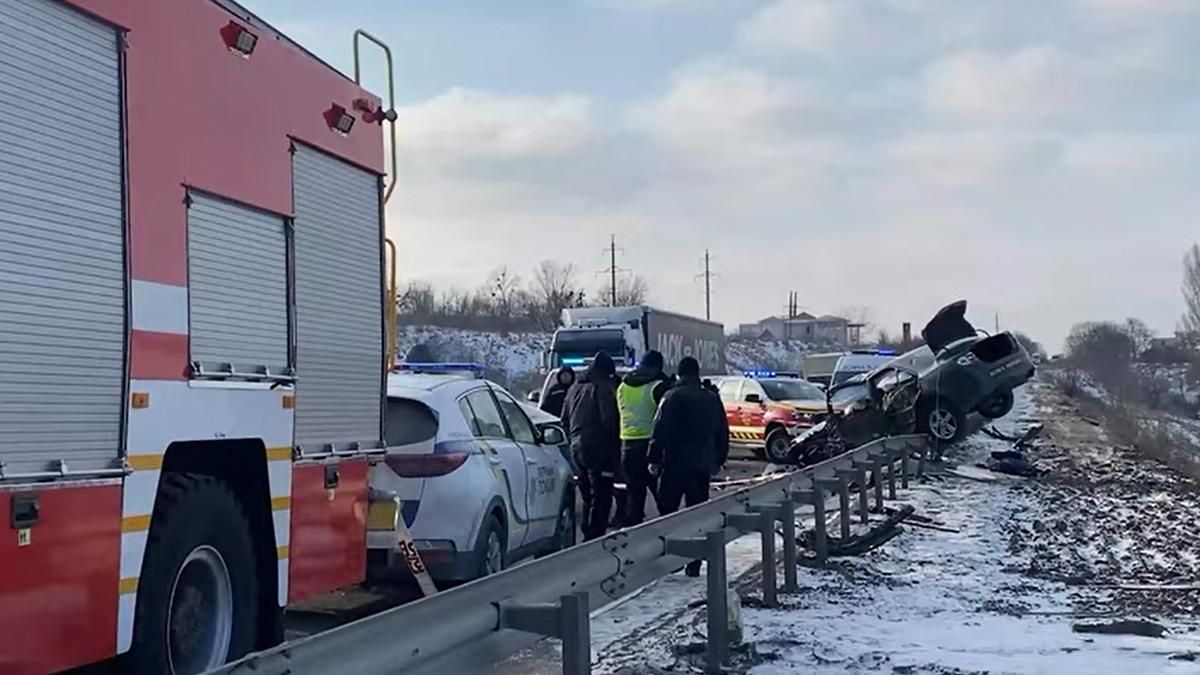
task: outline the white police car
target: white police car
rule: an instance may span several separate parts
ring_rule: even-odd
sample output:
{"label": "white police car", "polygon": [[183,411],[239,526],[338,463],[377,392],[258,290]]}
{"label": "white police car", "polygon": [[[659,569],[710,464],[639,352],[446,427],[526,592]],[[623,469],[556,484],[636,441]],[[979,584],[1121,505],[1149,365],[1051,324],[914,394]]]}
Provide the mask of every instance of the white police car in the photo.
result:
{"label": "white police car", "polygon": [[[553,552],[576,543],[575,495],[572,469],[560,447],[565,442],[556,418],[543,417],[534,423],[523,405],[497,384],[475,377],[484,368],[475,364],[402,364],[388,379],[387,455],[371,469],[370,485],[377,494],[394,494],[400,501],[400,514],[432,578],[447,581],[465,581],[497,572],[523,557]],[[400,535],[393,528],[368,526],[369,561],[374,572],[404,568],[396,553]]]}

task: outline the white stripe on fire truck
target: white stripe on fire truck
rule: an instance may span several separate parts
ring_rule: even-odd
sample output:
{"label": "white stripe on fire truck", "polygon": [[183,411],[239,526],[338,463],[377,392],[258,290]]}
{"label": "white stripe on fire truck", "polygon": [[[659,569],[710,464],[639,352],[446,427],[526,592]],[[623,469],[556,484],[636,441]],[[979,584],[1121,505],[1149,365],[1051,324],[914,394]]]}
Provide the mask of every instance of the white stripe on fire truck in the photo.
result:
{"label": "white stripe on fire truck", "polygon": [[178,286],[148,281],[133,279],[131,283],[132,314],[131,321],[132,329],[164,333],[187,334],[189,330],[188,303],[188,290],[186,286]]}

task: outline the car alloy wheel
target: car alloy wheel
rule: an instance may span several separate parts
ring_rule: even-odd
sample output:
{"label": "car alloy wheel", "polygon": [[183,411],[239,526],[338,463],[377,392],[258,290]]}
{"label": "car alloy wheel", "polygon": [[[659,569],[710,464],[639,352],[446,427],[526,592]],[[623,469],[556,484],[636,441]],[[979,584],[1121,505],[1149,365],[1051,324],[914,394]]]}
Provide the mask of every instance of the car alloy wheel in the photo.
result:
{"label": "car alloy wheel", "polygon": [[767,437],[765,446],[766,450],[766,459],[772,463],[779,464],[787,462],[790,450],[790,439],[787,433],[781,429],[775,429]]}
{"label": "car alloy wheel", "polygon": [[493,531],[488,536],[485,552],[484,567],[485,575],[490,575],[498,573],[503,570],[503,547],[498,533]]}
{"label": "car alloy wheel", "polygon": [[935,408],[929,415],[929,429],[931,434],[939,440],[948,441],[956,437],[958,430],[959,423],[955,415],[951,412],[942,408]]}

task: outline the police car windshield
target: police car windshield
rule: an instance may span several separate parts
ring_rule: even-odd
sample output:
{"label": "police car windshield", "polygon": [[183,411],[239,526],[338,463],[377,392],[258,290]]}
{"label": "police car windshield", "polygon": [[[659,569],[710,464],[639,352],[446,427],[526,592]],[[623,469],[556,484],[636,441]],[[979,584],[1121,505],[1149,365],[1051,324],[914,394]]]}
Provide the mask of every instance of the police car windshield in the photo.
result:
{"label": "police car windshield", "polygon": [[824,394],[820,388],[815,385],[804,380],[796,379],[764,379],[759,381],[768,397],[773,400],[824,400]]}

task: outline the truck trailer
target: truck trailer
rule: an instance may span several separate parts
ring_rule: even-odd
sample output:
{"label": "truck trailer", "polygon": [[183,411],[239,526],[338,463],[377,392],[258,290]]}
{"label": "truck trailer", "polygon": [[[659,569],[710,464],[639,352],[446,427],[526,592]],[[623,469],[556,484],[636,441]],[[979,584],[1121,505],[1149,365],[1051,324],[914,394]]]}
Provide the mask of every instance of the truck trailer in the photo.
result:
{"label": "truck trailer", "polygon": [[700,362],[702,375],[725,375],[723,324],[640,305],[621,307],[594,307],[570,308],[562,310],[562,326],[554,333],[546,365],[548,371],[564,365],[579,366],[602,349],[612,356],[619,366],[633,368],[649,350],[657,350],[663,354],[669,373],[684,356],[692,356]]}
{"label": "truck trailer", "polygon": [[[385,362],[384,129],[396,116],[376,97],[231,0],[3,0],[0,11],[0,378],[0,672],[12,675],[50,672],[120,657],[119,673],[183,675],[202,672],[281,640],[284,606],[364,579],[368,465],[382,453]],[[354,47],[374,38],[359,32]]]}

